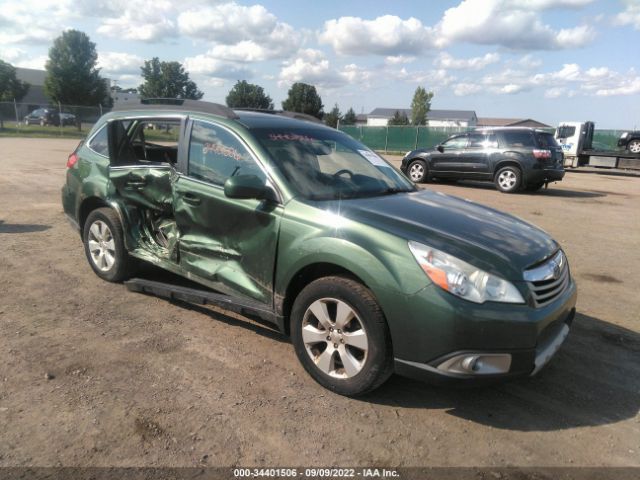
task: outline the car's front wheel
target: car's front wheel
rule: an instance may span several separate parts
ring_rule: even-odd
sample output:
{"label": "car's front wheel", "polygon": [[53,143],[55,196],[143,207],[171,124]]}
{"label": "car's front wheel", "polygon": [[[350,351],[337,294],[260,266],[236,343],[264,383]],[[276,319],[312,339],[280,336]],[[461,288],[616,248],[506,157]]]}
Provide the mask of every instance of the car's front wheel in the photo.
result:
{"label": "car's front wheel", "polygon": [[127,253],[124,245],[122,225],[115,211],[109,208],[99,208],[90,213],[84,225],[83,237],[86,256],[92,269],[100,278],[112,282],[119,282],[129,277],[133,269],[134,261]]}
{"label": "car's front wheel", "polygon": [[631,153],[636,153],[636,154],[640,153],[640,139],[634,139],[630,141],[629,141],[627,145],[627,150]]}
{"label": "car's front wheel", "polygon": [[350,396],[360,395],[375,389],[388,379],[393,370],[391,342],[385,318],[381,309],[371,291],[355,280],[339,276],[317,279],[304,288],[295,300],[291,314],[291,336],[296,353],[306,371],[321,385],[339,394]]}
{"label": "car's front wheel", "polygon": [[507,193],[511,193],[515,192],[520,188],[522,180],[522,175],[520,169],[515,166],[509,165],[499,169],[496,173],[494,181],[497,188],[502,192]]}
{"label": "car's front wheel", "polygon": [[428,172],[427,166],[425,161],[420,159],[415,160],[411,161],[407,169],[408,175],[413,182],[417,183],[421,183],[426,181]]}

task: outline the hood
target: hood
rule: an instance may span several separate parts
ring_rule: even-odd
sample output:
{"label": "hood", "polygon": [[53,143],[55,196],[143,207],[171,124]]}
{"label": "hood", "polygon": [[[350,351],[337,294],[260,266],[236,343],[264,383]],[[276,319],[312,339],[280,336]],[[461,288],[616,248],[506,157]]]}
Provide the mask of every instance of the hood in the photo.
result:
{"label": "hood", "polygon": [[556,252],[559,246],[546,232],[514,216],[456,197],[437,192],[422,190],[421,191],[369,198],[324,202],[324,207],[349,219],[387,232],[403,238],[420,242],[455,256],[473,265],[512,281],[522,281],[524,270],[544,260]]}

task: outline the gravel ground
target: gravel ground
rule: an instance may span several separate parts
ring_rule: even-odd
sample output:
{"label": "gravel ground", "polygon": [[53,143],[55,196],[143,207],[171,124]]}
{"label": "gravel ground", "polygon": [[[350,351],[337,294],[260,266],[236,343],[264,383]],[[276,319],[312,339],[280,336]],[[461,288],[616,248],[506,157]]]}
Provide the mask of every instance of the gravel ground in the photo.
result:
{"label": "gravel ground", "polygon": [[348,399],[330,393],[313,382],[302,370],[286,337],[263,326],[211,308],[175,303],[127,291],[123,285],[106,283],[94,275],[85,260],[79,236],[70,228],[61,210],[59,191],[64,181],[66,157],[78,141],[51,139],[0,139],[0,466],[288,466],[373,465],[402,466],[640,466],[640,296],[637,291],[640,263],[640,177],[568,173],[566,180],[536,194],[505,195],[484,184],[426,185],[431,188],[506,210],[544,228],[564,246],[579,287],[578,313],[569,339],[550,366],[540,376],[482,389],[439,388],[397,377],[366,398]]}

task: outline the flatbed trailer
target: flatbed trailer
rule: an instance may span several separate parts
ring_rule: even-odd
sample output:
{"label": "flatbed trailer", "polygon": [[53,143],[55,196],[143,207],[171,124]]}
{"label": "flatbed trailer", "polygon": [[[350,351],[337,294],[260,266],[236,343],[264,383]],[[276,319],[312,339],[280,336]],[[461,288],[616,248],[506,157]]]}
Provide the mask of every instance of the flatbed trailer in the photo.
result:
{"label": "flatbed trailer", "polygon": [[598,167],[627,169],[640,169],[640,154],[630,152],[623,150],[601,150],[593,148],[593,136],[595,128],[594,122],[561,122],[556,130],[555,137],[558,142],[562,147],[564,155],[564,167],[570,167],[591,166]]}

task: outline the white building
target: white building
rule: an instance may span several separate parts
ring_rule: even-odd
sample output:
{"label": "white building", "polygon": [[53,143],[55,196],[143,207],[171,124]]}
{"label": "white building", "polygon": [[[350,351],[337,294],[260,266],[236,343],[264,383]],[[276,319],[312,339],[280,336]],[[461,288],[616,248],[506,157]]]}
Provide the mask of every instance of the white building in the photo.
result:
{"label": "white building", "polygon": [[[477,123],[477,117],[475,111],[459,110],[430,110],[427,115],[427,125],[434,127],[474,127]],[[389,120],[394,116],[396,111],[405,114],[410,121],[412,109],[392,108],[376,108],[368,114],[367,123],[368,126],[387,126]]]}

